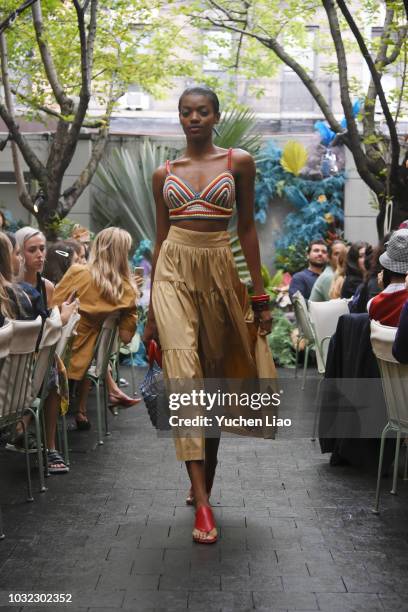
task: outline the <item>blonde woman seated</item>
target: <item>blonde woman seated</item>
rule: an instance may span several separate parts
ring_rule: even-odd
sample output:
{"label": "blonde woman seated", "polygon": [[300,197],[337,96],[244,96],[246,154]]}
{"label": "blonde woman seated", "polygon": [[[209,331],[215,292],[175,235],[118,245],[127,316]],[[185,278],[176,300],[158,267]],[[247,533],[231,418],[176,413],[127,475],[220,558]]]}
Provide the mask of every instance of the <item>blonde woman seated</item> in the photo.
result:
{"label": "blonde woman seated", "polygon": [[[136,310],[137,289],[133,282],[128,262],[129,253],[132,246],[132,240],[129,233],[121,229],[112,227],[99,232],[92,245],[89,261],[86,265],[78,264],[71,266],[55,289],[54,304],[61,304],[74,290],[80,303],[79,310],[81,317],[73,344],[70,362],[68,368],[68,378],[80,382],[77,410],[75,417],[78,429],[84,430],[91,428],[87,415],[87,400],[89,388],[89,381],[83,380],[91,362],[97,338],[105,319],[112,313],[120,311],[119,334],[122,342],[129,343],[135,332],[137,319]],[[107,381],[111,404],[129,406],[137,403],[141,400],[127,397],[116,385],[109,374]]]}
{"label": "blonde woman seated", "polygon": [[[52,300],[53,292],[53,284],[43,278],[42,274],[46,255],[46,243],[45,236],[38,229],[27,226],[18,230],[15,235],[9,234],[5,238],[7,245],[0,253],[0,265],[1,273],[6,282],[15,304],[15,314],[13,318],[22,319],[35,319],[39,314],[44,319],[48,317],[50,312],[48,307]],[[65,370],[60,362],[55,358],[49,378],[44,383],[47,389],[44,408],[48,465],[48,472],[54,474],[65,473],[70,470],[56,448],[56,428],[58,415],[68,402],[67,383]],[[60,304],[61,320],[64,325],[77,309],[77,304],[75,300],[68,300]],[[24,438],[22,425],[17,423],[15,439],[5,447],[11,450],[18,450],[22,447]],[[35,449],[36,445],[35,435],[29,435],[29,448]],[[27,428],[31,420],[31,415],[24,415],[23,419]],[[13,283],[13,274],[19,279],[18,284]]]}
{"label": "blonde woman seated", "polygon": [[341,297],[342,289],[344,283],[346,271],[346,266],[347,254],[348,250],[346,247],[339,255],[337,261],[337,265],[331,284],[329,292],[329,299],[337,299]]}

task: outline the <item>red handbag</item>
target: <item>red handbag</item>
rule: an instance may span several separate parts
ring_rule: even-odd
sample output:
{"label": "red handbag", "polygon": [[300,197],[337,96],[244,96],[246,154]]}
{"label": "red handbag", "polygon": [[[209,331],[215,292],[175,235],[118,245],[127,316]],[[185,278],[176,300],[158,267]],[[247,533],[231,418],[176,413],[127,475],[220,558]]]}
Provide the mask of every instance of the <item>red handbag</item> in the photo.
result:
{"label": "red handbag", "polygon": [[156,341],[152,339],[149,343],[148,348],[148,361],[150,366],[152,366],[155,361],[158,364],[161,369],[162,367],[162,353],[160,348]]}

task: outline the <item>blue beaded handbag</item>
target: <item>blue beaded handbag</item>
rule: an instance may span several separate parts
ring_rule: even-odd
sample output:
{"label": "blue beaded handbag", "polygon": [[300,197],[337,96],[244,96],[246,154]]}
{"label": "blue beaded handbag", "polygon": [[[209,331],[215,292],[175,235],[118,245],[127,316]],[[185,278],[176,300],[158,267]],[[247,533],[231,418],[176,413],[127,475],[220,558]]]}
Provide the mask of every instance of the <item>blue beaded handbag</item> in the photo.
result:
{"label": "blue beaded handbag", "polygon": [[157,430],[166,431],[170,430],[168,401],[164,381],[163,373],[161,367],[161,353],[155,341],[151,339],[148,349],[148,354],[149,368],[140,386],[140,390],[143,398],[152,424]]}

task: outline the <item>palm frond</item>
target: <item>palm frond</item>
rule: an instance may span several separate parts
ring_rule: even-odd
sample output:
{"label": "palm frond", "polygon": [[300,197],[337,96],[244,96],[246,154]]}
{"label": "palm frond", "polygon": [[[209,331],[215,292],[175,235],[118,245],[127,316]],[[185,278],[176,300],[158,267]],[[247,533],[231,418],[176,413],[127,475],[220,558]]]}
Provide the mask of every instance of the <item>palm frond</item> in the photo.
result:
{"label": "palm frond", "polygon": [[144,139],[139,146],[131,149],[115,149],[109,158],[99,166],[92,184],[94,188],[94,201],[92,211],[92,217],[97,229],[112,225],[116,225],[129,231],[136,243],[147,237],[154,243],[155,237],[155,206],[151,183],[152,175],[155,169],[165,161],[166,151],[164,147],[154,144],[148,139]]}
{"label": "palm frond", "polygon": [[217,127],[218,133],[214,140],[215,145],[225,148],[241,148],[247,151],[252,155],[256,155],[259,150],[261,143],[261,135],[254,130],[256,123],[256,115],[248,108],[234,108],[224,113],[220,122]]}

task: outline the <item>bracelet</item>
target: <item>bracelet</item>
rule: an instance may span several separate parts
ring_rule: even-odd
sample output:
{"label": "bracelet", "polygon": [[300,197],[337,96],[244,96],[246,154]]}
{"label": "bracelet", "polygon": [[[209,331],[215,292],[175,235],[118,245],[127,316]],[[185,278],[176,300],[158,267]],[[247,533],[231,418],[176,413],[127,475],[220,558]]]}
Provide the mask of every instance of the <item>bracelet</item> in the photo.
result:
{"label": "bracelet", "polygon": [[259,295],[255,295],[251,296],[251,301],[252,303],[262,301],[269,301],[270,299],[270,298],[269,294],[263,294]]}
{"label": "bracelet", "polygon": [[270,308],[270,301],[266,301],[262,302],[252,303],[252,309],[256,312],[258,312],[271,309]]}

